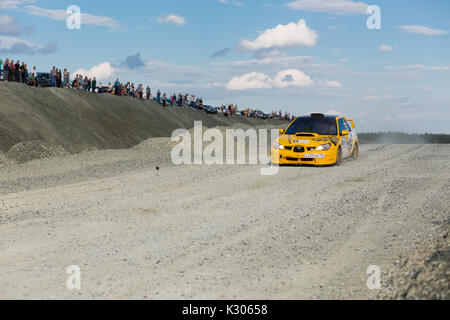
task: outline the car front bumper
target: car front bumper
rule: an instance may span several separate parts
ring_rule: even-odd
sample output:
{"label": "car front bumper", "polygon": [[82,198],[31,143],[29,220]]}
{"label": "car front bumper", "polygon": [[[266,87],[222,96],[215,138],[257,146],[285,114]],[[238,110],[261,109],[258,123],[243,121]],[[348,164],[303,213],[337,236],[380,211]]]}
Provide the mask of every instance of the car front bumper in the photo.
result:
{"label": "car front bumper", "polygon": [[327,151],[315,152],[309,152],[299,153],[287,150],[279,150],[273,149],[271,155],[271,160],[273,164],[284,165],[314,165],[319,166],[332,165],[336,163],[337,159],[337,152],[332,150]]}

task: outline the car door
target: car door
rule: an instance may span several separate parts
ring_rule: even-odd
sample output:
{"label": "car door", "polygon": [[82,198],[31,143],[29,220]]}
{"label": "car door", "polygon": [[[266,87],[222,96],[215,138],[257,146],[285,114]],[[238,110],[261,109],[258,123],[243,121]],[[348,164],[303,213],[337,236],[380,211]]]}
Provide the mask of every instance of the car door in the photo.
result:
{"label": "car door", "polygon": [[349,121],[344,120],[344,126],[345,124],[348,128],[348,130],[350,133],[348,137],[349,152],[349,156],[353,155],[352,154],[357,141],[357,137],[356,132],[352,127],[351,123],[347,122]]}
{"label": "car door", "polygon": [[[340,118],[338,122],[339,124],[339,128],[341,139],[341,143],[342,147],[343,157],[349,157],[351,154],[353,147],[354,140],[353,138],[353,134],[350,126],[347,121],[343,118]],[[345,136],[342,135],[343,131],[347,131],[351,133],[350,134]]]}

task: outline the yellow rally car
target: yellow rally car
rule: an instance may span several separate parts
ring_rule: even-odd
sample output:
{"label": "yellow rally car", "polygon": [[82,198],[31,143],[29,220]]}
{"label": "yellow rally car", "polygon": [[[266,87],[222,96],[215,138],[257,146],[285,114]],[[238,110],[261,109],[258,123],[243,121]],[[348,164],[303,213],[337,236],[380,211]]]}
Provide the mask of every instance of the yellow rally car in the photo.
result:
{"label": "yellow rally car", "polygon": [[354,121],[341,116],[329,116],[322,114],[311,114],[311,116],[300,117],[291,122],[286,130],[280,130],[281,135],[274,144],[271,155],[271,160],[273,164],[287,165],[306,164],[321,166],[322,165],[339,165],[344,158],[352,157],[355,160],[359,154],[359,145],[358,136],[354,129],[355,128]]}

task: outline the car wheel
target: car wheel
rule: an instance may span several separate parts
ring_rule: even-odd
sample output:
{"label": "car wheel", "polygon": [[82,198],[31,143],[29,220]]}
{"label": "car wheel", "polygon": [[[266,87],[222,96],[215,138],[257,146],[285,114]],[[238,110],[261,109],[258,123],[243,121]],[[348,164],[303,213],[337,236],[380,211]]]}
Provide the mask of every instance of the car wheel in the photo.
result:
{"label": "car wheel", "polygon": [[339,166],[342,162],[342,150],[340,146],[337,152],[337,159],[335,165],[335,166]]}
{"label": "car wheel", "polygon": [[353,161],[354,160],[358,160],[357,159],[359,155],[359,144],[357,143],[356,142],[352,156]]}

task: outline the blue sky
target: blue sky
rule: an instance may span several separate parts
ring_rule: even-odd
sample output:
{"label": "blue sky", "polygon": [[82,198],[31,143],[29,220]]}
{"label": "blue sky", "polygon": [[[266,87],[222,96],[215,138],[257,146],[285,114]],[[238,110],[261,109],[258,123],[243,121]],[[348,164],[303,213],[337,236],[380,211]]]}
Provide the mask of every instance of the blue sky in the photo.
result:
{"label": "blue sky", "polygon": [[[203,97],[208,104],[234,103],[241,107],[259,108],[268,111],[283,109],[297,115],[314,112],[341,113],[356,120],[360,131],[392,131],[450,133],[450,0],[372,0],[364,1],[342,0],[302,0],[268,1],[260,0],[130,1],[0,0],[0,57],[24,60],[31,66],[36,65],[39,70],[48,71],[53,65],[70,71],[94,75],[105,84],[117,77],[124,81],[148,84],[155,90],[160,89],[169,93],[188,92]],[[82,13],[80,30],[69,30],[66,24],[67,15],[66,10],[71,4],[79,6]],[[381,29],[368,30],[366,22],[370,16],[366,11],[367,5],[377,5],[381,10]]]}

